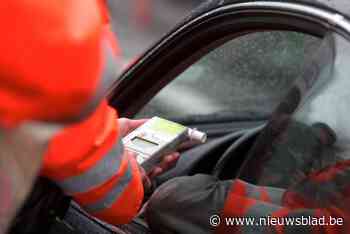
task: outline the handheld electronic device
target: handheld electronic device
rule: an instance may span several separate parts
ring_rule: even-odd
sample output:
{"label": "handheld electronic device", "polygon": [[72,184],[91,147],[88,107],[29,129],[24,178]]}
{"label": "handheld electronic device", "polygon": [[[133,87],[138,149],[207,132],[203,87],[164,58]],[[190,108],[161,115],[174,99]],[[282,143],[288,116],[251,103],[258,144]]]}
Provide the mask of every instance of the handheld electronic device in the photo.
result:
{"label": "handheld electronic device", "polygon": [[198,144],[205,142],[207,138],[206,134],[195,129],[191,129],[185,126],[168,120],[157,117],[153,117],[138,128],[123,138],[123,143],[127,149],[136,153],[138,162],[145,170],[147,173],[155,164],[159,163],[164,155],[174,151],[182,143],[188,141],[198,142]]}

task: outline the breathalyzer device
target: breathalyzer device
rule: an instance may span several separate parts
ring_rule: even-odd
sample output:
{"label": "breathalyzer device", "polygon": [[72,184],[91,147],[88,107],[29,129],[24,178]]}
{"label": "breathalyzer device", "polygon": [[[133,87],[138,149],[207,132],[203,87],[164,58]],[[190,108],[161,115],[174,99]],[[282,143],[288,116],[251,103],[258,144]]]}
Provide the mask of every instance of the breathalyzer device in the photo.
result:
{"label": "breathalyzer device", "polygon": [[153,117],[138,128],[123,138],[124,146],[129,150],[136,153],[138,162],[145,170],[147,173],[155,165],[160,162],[163,156],[176,150],[176,149],[182,142],[191,141],[200,144],[205,142],[207,138],[206,134],[195,129],[191,129],[183,125],[158,117]]}

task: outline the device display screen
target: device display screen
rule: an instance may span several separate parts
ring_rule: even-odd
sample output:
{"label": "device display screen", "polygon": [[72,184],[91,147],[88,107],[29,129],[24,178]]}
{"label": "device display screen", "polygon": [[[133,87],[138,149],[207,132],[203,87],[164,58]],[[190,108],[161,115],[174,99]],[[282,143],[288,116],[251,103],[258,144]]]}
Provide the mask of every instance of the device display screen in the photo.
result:
{"label": "device display screen", "polygon": [[139,137],[136,137],[132,139],[132,143],[139,147],[144,148],[149,148],[158,146],[158,144],[144,139]]}

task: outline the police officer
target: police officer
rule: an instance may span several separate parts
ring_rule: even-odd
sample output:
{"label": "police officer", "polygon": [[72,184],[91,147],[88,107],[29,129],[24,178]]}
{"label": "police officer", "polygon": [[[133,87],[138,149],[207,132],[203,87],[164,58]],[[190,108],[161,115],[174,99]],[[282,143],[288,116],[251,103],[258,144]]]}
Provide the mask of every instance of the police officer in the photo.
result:
{"label": "police officer", "polygon": [[118,62],[118,46],[109,28],[105,2],[98,0],[67,0],[56,2],[36,0],[15,0],[2,3],[1,27],[4,33],[0,40],[1,55],[0,60],[1,73],[0,96],[0,119],[2,152],[0,158],[1,166],[0,220],[1,234],[6,230],[10,221],[23,202],[40,170],[40,174],[55,182],[66,194],[71,196],[89,213],[113,224],[127,223],[136,215],[143,201],[144,190],[149,186],[149,177],[156,176],[169,168],[180,157],[177,153],[167,156],[148,176],[144,174],[135,159],[133,154],[124,150],[120,138],[141,124],[146,120],[135,121],[126,119],[119,119],[115,110],[111,108],[103,98],[109,85],[113,80]]}

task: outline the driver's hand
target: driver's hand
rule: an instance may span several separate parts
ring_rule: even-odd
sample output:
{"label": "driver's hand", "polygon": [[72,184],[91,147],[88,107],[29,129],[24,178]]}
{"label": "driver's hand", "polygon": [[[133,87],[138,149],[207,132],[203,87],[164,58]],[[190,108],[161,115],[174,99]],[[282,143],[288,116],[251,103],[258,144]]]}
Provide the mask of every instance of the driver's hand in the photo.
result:
{"label": "driver's hand", "polygon": [[[141,174],[144,187],[145,191],[148,191],[152,189],[152,180],[156,177],[160,175],[169,170],[175,166],[180,156],[181,155],[177,152],[173,152],[175,153],[169,154],[164,156],[162,160],[159,164],[154,166],[155,167],[149,171],[151,172],[146,173],[146,172],[140,164],[139,167]],[[127,151],[128,153],[133,155],[136,159],[136,153],[129,151]]]}
{"label": "driver's hand", "polygon": [[[175,166],[180,156],[179,152],[175,152],[168,155],[165,155],[160,163],[153,168],[150,172],[146,173],[142,167],[140,165],[140,169],[142,176],[143,182],[145,189],[146,189],[150,188],[152,184],[151,181],[152,180],[156,177],[162,174]],[[120,118],[118,121],[119,126],[119,130],[121,137],[124,137],[137,128],[146,122],[148,119],[133,120],[125,118]],[[129,151],[128,153],[133,154],[135,158],[136,157],[135,153]]]}

